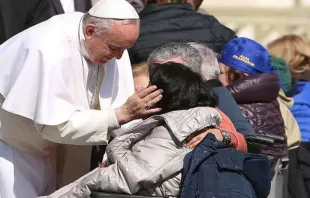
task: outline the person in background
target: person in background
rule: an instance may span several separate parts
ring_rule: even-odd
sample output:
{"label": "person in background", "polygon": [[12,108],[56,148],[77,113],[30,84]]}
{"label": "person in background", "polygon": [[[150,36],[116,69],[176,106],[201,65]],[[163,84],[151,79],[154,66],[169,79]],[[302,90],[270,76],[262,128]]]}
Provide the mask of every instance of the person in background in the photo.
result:
{"label": "person in background", "polygon": [[274,72],[278,73],[279,76],[281,89],[282,89],[284,93],[286,93],[292,89],[292,79],[290,69],[286,61],[282,58],[270,55],[269,57],[271,62],[271,65],[276,67],[278,69]]}
{"label": "person in background", "polygon": [[289,156],[291,152],[294,152],[299,147],[301,140],[301,135],[298,124],[295,118],[292,114],[290,109],[294,102],[293,98],[286,96],[285,92],[288,92],[292,87],[292,82],[290,70],[288,65],[284,59],[270,55],[269,54],[270,61],[272,66],[276,67],[275,73],[279,76],[281,90],[280,91],[277,99],[279,103],[280,109],[283,119],[285,128],[285,132],[287,137],[288,156],[284,157],[276,164],[275,171],[276,173],[274,178],[273,178],[271,191],[269,197],[280,196],[282,195],[284,197],[288,189],[286,188],[289,169],[291,168],[291,164]]}
{"label": "person in background", "polygon": [[273,73],[274,68],[270,63],[268,51],[258,43],[253,40],[246,38],[236,38],[229,42],[224,48],[221,54],[220,65],[222,71],[221,78],[222,83],[228,88],[239,105],[243,114],[249,121],[252,125],[256,133],[268,133],[274,135],[278,135],[284,138],[284,143],[270,146],[263,146],[263,153],[276,158],[281,158],[287,154],[287,146],[284,123],[277,98],[280,90],[280,85],[278,75]]}
{"label": "person in background", "polygon": [[141,26],[139,38],[134,46],[128,50],[132,64],[138,64],[147,60],[151,52],[158,47],[166,43],[171,42],[183,41],[184,42],[202,42],[219,54],[223,46],[230,40],[236,37],[235,32],[221,24],[214,16],[201,14],[196,12],[202,1],[200,0],[156,0],[147,0],[145,2],[146,8],[139,13],[141,20]]}
{"label": "person in background", "polygon": [[[293,83],[293,87],[289,92],[288,90],[288,95],[292,95],[294,100],[294,104],[291,110],[298,123],[301,132],[302,142],[310,142],[310,132],[309,125],[306,123],[310,122],[310,115],[308,106],[310,106],[310,98],[309,100],[310,92],[310,44],[301,37],[296,35],[288,35],[280,38],[272,42],[267,46],[271,54],[275,56],[281,57],[288,63],[290,70],[292,78]],[[310,146],[309,149],[310,152]]]}
{"label": "person in background", "polygon": [[[294,104],[291,110],[297,121],[299,125],[303,142],[310,142],[310,129],[308,123],[310,123],[310,115],[309,111],[310,101],[309,97],[310,95],[310,44],[305,40],[301,37],[296,35],[288,35],[280,38],[268,44],[268,48],[271,54],[277,56],[282,57],[289,65],[293,81],[293,87],[289,94],[293,96],[294,100]],[[310,146],[309,149],[310,152]]]}
{"label": "person in background", "polygon": [[287,139],[288,148],[289,150],[297,148],[300,144],[301,140],[301,135],[299,127],[297,122],[295,118],[291,112],[291,107],[292,107],[294,103],[294,99],[290,97],[287,97],[285,93],[292,89],[292,80],[290,70],[288,65],[284,59],[270,55],[269,58],[270,56],[271,65],[277,68],[274,72],[278,74],[280,81],[281,89],[279,93],[278,99],[282,116],[284,120],[285,128]]}
{"label": "person in background", "polygon": [[0,3],[0,45],[15,35],[32,26],[42,22],[48,19],[54,15],[52,11],[52,7],[49,0],[26,0],[28,1],[22,0],[1,0]]}
{"label": "person in background", "polygon": [[293,96],[294,102],[291,111],[295,117],[299,126],[301,134],[301,144],[299,148],[291,150],[289,153],[290,162],[289,167],[288,189],[291,197],[310,197],[310,186],[308,178],[310,171],[310,164],[309,160],[310,156],[310,131],[309,127],[310,119],[310,50],[310,43],[298,35],[286,35],[268,44],[268,49],[271,55],[283,58],[289,65],[293,83],[293,88],[286,93],[290,96]]}
{"label": "person in background", "polygon": [[147,62],[143,62],[139,64],[133,64],[132,67],[133,74],[134,80],[135,90],[139,90],[141,88],[147,87],[149,83],[149,77],[148,79],[149,73],[149,67]]}
{"label": "person in background", "polygon": [[[218,95],[219,99],[219,109],[228,116],[238,131],[244,135],[255,135],[254,131],[252,127],[242,114],[239,107],[234,99],[226,87],[223,87],[221,83],[218,79],[220,74],[220,71],[216,53],[215,53],[209,48],[202,44],[195,43],[177,42],[172,42],[161,46],[155,49],[150,55],[147,61],[147,64],[150,65],[154,63],[158,63],[173,62],[184,64],[188,66],[194,71],[202,75],[205,80],[211,80],[214,82],[210,82],[213,87],[214,92]],[[147,84],[148,80],[146,70],[143,64],[134,67],[138,74],[135,78],[135,82],[144,88]]]}
{"label": "person in background", "polygon": [[52,4],[53,12],[55,15],[60,14],[74,12],[76,11],[85,13],[86,12],[91,8],[92,4],[91,5],[91,0],[50,0],[51,4]]}
{"label": "person in background", "polygon": [[145,8],[144,1],[145,0],[127,0],[136,10],[139,14],[144,8]]}

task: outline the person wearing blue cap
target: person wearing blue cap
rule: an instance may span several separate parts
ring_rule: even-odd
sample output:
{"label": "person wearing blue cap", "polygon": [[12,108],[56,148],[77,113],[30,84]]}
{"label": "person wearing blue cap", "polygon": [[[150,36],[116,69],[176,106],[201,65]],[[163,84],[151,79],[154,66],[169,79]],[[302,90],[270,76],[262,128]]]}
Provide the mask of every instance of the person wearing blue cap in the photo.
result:
{"label": "person wearing blue cap", "polygon": [[255,41],[247,38],[240,37],[235,39],[234,39],[227,43],[222,51],[220,61],[221,65],[221,69],[223,69],[223,65],[225,65],[232,69],[236,70],[246,75],[252,75],[264,73],[272,73],[276,68],[270,65],[269,54],[267,50],[261,45]]}
{"label": "person wearing blue cap", "polygon": [[266,133],[281,136],[285,138],[285,143],[279,145],[265,146],[263,148],[263,153],[276,157],[283,157],[287,152],[286,138],[284,124],[277,98],[280,90],[278,75],[274,73],[274,68],[270,63],[268,51],[261,45],[255,41],[247,38],[240,37],[232,40],[225,45],[221,54],[220,60],[221,74],[220,80],[230,90],[246,118],[250,121],[256,133]]}

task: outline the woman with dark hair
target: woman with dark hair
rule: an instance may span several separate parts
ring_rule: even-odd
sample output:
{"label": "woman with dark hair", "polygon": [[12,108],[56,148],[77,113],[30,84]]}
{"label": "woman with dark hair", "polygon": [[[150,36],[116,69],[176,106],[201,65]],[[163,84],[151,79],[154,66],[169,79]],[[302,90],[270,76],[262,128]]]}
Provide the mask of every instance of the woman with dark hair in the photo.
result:
{"label": "woman with dark hair", "polygon": [[156,105],[162,109],[161,113],[166,113],[172,111],[181,110],[185,110],[196,107],[200,106],[204,106],[215,107],[218,105],[218,98],[210,87],[202,78],[198,73],[193,72],[190,68],[178,63],[168,63],[164,64],[156,64],[151,66],[150,73],[150,84],[155,85],[165,91],[162,93],[163,97],[159,103]]}
{"label": "woman with dark hair", "polygon": [[154,115],[144,120],[139,124],[118,136],[116,136],[107,148],[107,159],[102,167],[96,169],[84,177],[52,194],[50,197],[71,197],[73,198],[90,196],[90,190],[128,194],[136,194],[166,197],[176,197],[179,193],[184,156],[192,150],[193,146],[189,143],[193,135],[200,133],[213,133],[218,140],[225,142],[224,131],[211,129],[218,127],[222,119],[221,115],[215,107],[217,106],[217,97],[212,90],[199,74],[194,72],[186,66],[178,63],[167,63],[159,65],[152,65],[150,71],[150,84],[154,85],[163,90],[163,98],[156,106],[162,109],[161,115]]}

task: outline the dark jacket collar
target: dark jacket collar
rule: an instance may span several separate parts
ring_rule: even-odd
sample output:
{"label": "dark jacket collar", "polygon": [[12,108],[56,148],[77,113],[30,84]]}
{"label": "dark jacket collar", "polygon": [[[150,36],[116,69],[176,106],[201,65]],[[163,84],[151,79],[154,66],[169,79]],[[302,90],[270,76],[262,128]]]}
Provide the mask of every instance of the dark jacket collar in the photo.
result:
{"label": "dark jacket collar", "polygon": [[192,11],[194,12],[191,4],[187,3],[169,3],[165,4],[151,4],[146,6],[145,9],[142,10],[139,15],[142,17],[151,13],[157,12],[160,11],[167,9],[171,9],[172,8],[176,9]]}

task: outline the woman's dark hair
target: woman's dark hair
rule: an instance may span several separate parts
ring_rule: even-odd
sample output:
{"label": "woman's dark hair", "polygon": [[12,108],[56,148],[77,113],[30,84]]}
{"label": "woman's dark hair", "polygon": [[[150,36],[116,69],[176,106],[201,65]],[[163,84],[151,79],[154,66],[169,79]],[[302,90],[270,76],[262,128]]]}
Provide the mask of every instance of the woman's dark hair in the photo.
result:
{"label": "woman's dark hair", "polygon": [[162,113],[164,113],[176,110],[183,110],[193,108],[199,106],[203,106],[216,107],[218,104],[218,98],[206,81],[199,74],[194,72],[188,67],[182,64],[170,62],[163,64],[155,64],[151,66],[150,73],[150,83],[157,86],[158,88],[163,90],[163,97],[161,101],[156,106],[162,108]]}

